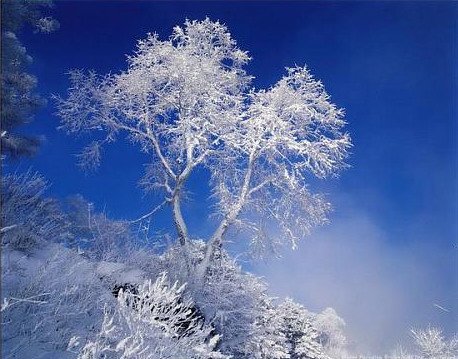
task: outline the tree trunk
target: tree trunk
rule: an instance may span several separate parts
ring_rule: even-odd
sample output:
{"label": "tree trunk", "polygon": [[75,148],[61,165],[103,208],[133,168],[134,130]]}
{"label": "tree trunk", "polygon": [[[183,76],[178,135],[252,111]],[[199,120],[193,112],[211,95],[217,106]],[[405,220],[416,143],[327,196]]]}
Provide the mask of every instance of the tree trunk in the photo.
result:
{"label": "tree trunk", "polygon": [[247,170],[241,190],[237,202],[226,215],[207,244],[204,258],[197,268],[197,277],[203,286],[208,269],[211,263],[212,258],[216,250],[220,249],[222,246],[224,236],[229,226],[236,220],[243,208],[249,196],[250,183],[253,170],[253,164],[256,157],[256,152],[252,152],[250,155]]}
{"label": "tree trunk", "polygon": [[181,245],[183,245],[183,246],[187,243],[188,239],[188,233],[186,225],[183,217],[181,211],[180,193],[180,189],[179,189],[175,191],[175,192],[172,199],[173,213],[175,225],[178,233],[178,237]]}

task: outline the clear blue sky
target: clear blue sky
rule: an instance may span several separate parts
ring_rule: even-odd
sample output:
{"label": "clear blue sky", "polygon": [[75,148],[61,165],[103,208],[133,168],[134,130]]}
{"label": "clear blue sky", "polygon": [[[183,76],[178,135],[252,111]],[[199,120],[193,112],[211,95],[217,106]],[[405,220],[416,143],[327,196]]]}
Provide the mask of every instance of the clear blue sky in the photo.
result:
{"label": "clear blue sky", "polygon": [[[428,312],[419,324],[431,321],[456,330],[457,306],[457,248],[458,224],[456,75],[457,61],[457,27],[458,3],[451,2],[150,2],[66,1],[56,3],[53,15],[61,24],[60,30],[47,36],[24,32],[22,38],[34,60],[32,70],[39,78],[39,91],[44,95],[65,93],[68,83],[65,73],[74,68],[93,69],[100,73],[115,72],[126,68],[125,55],[132,53],[137,39],[144,38],[147,32],[156,32],[163,38],[168,37],[174,25],[183,23],[184,19],[218,19],[226,24],[242,49],[248,50],[253,59],[247,69],[255,78],[255,87],[268,87],[281,77],[286,66],[307,64],[316,77],[322,80],[336,105],[346,108],[348,128],[354,143],[349,169],[338,179],[313,183],[314,188],[327,193],[335,208],[331,219],[339,226],[349,222],[350,213],[361,215],[382,233],[377,243],[390,253],[404,253],[412,258],[412,265],[426,267],[431,286],[420,288],[421,270],[406,277],[406,282],[418,281],[418,296],[424,289],[427,299],[442,301],[453,313],[445,316],[412,303],[416,310]],[[135,184],[141,175],[142,165],[148,160],[129,144],[117,143],[107,148],[102,166],[97,173],[87,176],[76,167],[74,155],[85,141],[69,137],[56,129],[58,123],[52,101],[41,111],[27,131],[45,135],[47,139],[36,159],[21,161],[20,168],[32,166],[52,182],[51,194],[60,197],[80,193],[115,218],[135,218],[151,208],[151,197],[144,197]],[[191,184],[193,202],[187,204],[187,216],[194,234],[203,236],[211,230],[211,223],[207,221],[208,193],[198,185],[206,174],[195,175]],[[293,293],[274,283],[272,287],[282,294],[296,295],[305,302],[313,302],[309,294]],[[328,301],[346,315],[353,315],[347,303]],[[337,236],[331,225],[317,233],[322,238]],[[363,325],[356,320],[355,337]],[[414,311],[404,321],[415,322]],[[158,225],[164,225],[166,219],[158,217]],[[404,301],[418,300],[413,294]],[[385,266],[387,257],[383,257],[380,262]],[[357,238],[362,244],[366,238]]]}

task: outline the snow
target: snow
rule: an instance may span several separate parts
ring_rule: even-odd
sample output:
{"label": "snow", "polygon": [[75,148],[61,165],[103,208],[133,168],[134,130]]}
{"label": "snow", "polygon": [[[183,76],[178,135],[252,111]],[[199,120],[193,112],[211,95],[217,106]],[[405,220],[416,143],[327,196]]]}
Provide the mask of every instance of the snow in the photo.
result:
{"label": "snow", "polygon": [[146,278],[145,274],[142,270],[131,267],[123,263],[110,262],[102,261],[96,265],[96,272],[99,277],[109,281],[113,283],[122,284],[128,283],[133,284],[139,284],[143,283]]}

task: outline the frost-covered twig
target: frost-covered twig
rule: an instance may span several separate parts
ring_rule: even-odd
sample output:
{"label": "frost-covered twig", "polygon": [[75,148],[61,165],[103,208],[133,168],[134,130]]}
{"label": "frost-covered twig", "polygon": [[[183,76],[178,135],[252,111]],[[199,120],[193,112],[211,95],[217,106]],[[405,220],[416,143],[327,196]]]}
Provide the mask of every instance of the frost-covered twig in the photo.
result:
{"label": "frost-covered twig", "polygon": [[35,298],[44,297],[42,296],[47,296],[51,293],[42,293],[44,294],[35,295],[30,297],[24,298],[17,298],[13,297],[7,298],[3,298],[3,302],[1,306],[1,310],[0,311],[3,311],[11,307],[16,304],[25,302],[27,303],[40,304],[44,304],[49,303],[46,301],[33,299]]}

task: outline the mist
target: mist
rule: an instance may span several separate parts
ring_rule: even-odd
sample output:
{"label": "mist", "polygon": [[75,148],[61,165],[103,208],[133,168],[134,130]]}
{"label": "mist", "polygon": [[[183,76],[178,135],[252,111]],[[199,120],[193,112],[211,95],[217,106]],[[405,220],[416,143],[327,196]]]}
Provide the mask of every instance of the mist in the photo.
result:
{"label": "mist", "polygon": [[255,264],[255,271],[266,279],[273,294],[280,297],[289,296],[300,302],[309,309],[317,312],[332,306],[346,322],[349,348],[352,353],[387,354],[400,344],[409,349],[411,328],[433,325],[442,327],[447,335],[456,330],[457,307],[452,293],[456,293],[456,249],[442,241],[432,241],[429,237],[433,231],[423,231],[423,237],[418,235],[422,228],[422,223],[417,223],[417,230],[411,229],[396,239],[389,233],[390,229],[379,225],[366,213],[357,208],[355,203],[348,196],[337,201],[342,204],[330,224],[316,231],[301,243],[296,251],[286,250],[282,253],[282,258]]}

